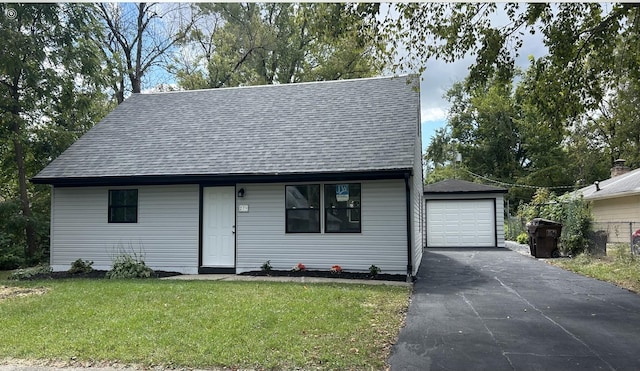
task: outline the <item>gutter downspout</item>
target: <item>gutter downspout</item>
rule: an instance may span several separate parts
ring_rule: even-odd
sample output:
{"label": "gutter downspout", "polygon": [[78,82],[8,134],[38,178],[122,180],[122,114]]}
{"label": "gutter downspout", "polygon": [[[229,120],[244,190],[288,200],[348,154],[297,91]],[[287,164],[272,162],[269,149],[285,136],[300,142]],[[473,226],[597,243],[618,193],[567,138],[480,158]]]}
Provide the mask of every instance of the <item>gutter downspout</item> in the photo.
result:
{"label": "gutter downspout", "polygon": [[405,183],[406,199],[406,216],[407,238],[407,281],[410,282],[412,281],[412,246],[411,242],[412,238],[411,227],[411,197],[409,181],[410,177],[410,173],[405,173],[404,178]]}

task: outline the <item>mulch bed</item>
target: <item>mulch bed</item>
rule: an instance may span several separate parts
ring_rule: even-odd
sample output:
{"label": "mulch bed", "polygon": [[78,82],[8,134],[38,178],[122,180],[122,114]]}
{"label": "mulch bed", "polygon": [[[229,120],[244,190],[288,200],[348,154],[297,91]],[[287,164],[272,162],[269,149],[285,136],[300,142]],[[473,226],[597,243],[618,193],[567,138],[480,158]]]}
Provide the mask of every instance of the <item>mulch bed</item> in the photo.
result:
{"label": "mulch bed", "polygon": [[[70,273],[66,271],[54,272],[38,274],[24,280],[36,280],[59,279],[71,279],[75,278],[96,279],[106,279],[107,270],[94,270],[87,273]],[[150,278],[156,278],[169,277],[178,275],[182,274],[178,272],[162,271],[158,270],[153,272]]]}
{"label": "mulch bed", "polygon": [[[272,271],[253,271],[241,273],[240,275],[258,276],[289,277],[312,277],[331,278],[354,279],[393,281],[406,281],[406,275],[388,274],[378,274],[373,276],[368,273],[344,272],[338,273],[334,273],[327,271],[316,271],[312,270],[298,271],[270,270]],[[35,275],[23,280],[71,279],[81,278],[84,279],[106,279],[107,270],[94,270],[87,273],[71,273],[64,271],[45,273]],[[158,270],[153,273],[150,278],[160,278],[181,275],[179,272],[163,271]]]}
{"label": "mulch bed", "polygon": [[312,270],[296,271],[271,270],[269,271],[253,271],[241,273],[240,275],[260,276],[287,277],[312,277],[331,278],[354,279],[374,280],[393,281],[406,281],[406,275],[390,274],[378,274],[373,276],[368,273],[349,272],[333,273],[329,271],[316,271]]}

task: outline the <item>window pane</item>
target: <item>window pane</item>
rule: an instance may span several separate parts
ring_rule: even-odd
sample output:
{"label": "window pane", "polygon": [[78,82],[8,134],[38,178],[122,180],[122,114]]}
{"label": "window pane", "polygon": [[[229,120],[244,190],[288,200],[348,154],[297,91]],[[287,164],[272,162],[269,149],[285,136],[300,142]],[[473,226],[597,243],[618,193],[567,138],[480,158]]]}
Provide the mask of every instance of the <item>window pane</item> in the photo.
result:
{"label": "window pane", "polygon": [[286,210],[286,232],[291,233],[320,232],[320,209],[306,209],[300,210],[294,209]]}
{"label": "window pane", "polygon": [[124,210],[124,217],[123,221],[126,222],[137,222],[137,207],[125,207]]}
{"label": "window pane", "polygon": [[325,209],[325,232],[361,232],[361,184],[357,183],[349,183],[347,184],[341,184],[325,185],[324,192],[325,197],[324,201]]}
{"label": "window pane", "polygon": [[293,185],[289,186],[286,186],[286,209],[306,209],[311,208],[318,209],[320,206],[320,185]]}
{"label": "window pane", "polygon": [[108,223],[137,223],[138,192],[136,188],[132,190],[109,190],[109,216]]}
{"label": "window pane", "polygon": [[336,209],[326,209],[325,218],[325,232],[361,232],[360,223],[360,208],[355,208],[351,209],[347,208],[343,208],[339,209],[335,208]]}
{"label": "window pane", "polygon": [[351,183],[347,184],[339,184],[325,185],[325,208],[335,208],[358,207],[360,206],[361,190],[361,185],[358,183]]}
{"label": "window pane", "polygon": [[124,191],[123,192],[123,205],[130,206],[136,206],[137,204],[137,190],[126,190]]}

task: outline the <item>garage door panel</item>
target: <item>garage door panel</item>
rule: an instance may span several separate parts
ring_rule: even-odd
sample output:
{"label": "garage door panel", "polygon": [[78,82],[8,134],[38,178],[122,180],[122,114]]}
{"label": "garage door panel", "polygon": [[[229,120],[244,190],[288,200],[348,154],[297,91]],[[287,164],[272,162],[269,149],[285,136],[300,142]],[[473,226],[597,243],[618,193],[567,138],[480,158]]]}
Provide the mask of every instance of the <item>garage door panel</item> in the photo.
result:
{"label": "garage door panel", "polygon": [[426,204],[427,236],[427,246],[432,247],[492,247],[496,245],[495,238],[495,212],[493,199],[483,199],[481,200],[428,200]]}

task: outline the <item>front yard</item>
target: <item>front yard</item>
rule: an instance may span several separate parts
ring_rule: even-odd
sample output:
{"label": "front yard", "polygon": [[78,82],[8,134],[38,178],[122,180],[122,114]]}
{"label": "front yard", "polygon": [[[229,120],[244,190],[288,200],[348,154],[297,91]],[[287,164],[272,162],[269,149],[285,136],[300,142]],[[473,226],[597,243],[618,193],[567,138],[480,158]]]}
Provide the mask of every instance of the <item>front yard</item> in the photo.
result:
{"label": "front yard", "polygon": [[251,282],[177,281],[166,280],[92,280],[78,279],[28,282],[2,281],[0,287],[7,295],[0,296],[0,339],[0,353],[5,359],[50,360],[63,364],[112,362],[148,366],[203,368],[221,367],[271,369],[383,369],[391,347],[399,332],[408,303],[410,288],[393,286]]}

